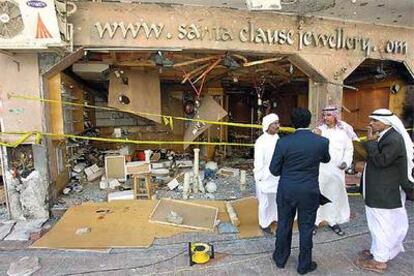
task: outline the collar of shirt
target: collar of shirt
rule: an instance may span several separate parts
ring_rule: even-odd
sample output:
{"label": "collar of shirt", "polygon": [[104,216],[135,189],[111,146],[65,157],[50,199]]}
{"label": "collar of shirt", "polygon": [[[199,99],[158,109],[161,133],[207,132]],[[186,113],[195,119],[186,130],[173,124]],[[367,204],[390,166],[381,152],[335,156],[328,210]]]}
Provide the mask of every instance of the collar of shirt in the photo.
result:
{"label": "collar of shirt", "polygon": [[309,130],[310,132],[310,128],[297,128],[296,131],[301,130]]}
{"label": "collar of shirt", "polygon": [[389,131],[392,127],[391,126],[389,127],[388,128],[384,130],[379,133],[378,141],[382,138],[385,133]]}

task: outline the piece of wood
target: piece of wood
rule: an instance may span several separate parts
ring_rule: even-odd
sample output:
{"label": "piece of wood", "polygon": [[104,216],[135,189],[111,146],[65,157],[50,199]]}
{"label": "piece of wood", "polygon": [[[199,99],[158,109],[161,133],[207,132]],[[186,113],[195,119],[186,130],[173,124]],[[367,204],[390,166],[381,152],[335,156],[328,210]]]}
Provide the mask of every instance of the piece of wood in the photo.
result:
{"label": "piece of wood", "polygon": [[279,61],[280,60],[284,58],[282,57],[278,57],[276,58],[272,58],[266,59],[255,61],[244,63],[243,62],[243,67],[248,67],[252,66],[266,63]]}
{"label": "piece of wood", "polygon": [[[210,96],[205,96],[202,101],[198,113],[198,119],[202,120],[213,121],[219,121],[224,118],[227,114],[226,110],[223,109],[220,104],[219,104]],[[199,122],[191,121],[185,131],[184,137],[184,141],[193,141],[206,130],[211,127],[211,124],[200,124]],[[188,148],[188,144],[184,144],[184,149]]]}
{"label": "piece of wood", "polygon": [[246,63],[248,62],[248,59],[245,57],[239,54],[231,54],[231,56],[235,57],[242,60],[245,64]]}
{"label": "piece of wood", "polygon": [[215,66],[216,67],[222,60],[222,58],[219,58],[208,67],[195,81],[193,81],[194,84],[198,82],[200,79],[205,78],[207,74],[213,70]]}
{"label": "piece of wood", "polygon": [[[181,227],[175,227],[167,225],[155,223],[150,223],[148,219],[158,201],[151,200],[120,200],[122,201],[102,202],[90,202],[69,208],[50,231],[29,247],[34,248],[73,249],[125,248],[146,248],[150,246],[155,238],[167,238],[179,234],[194,232],[192,229]],[[229,218],[223,201],[197,201],[196,203],[217,208],[219,210],[218,219],[222,222],[229,222]],[[91,228],[91,232],[85,235],[75,235],[76,230],[83,227]],[[103,209],[113,211],[102,216],[95,212]]]}
{"label": "piece of wood", "polygon": [[126,179],[126,171],[125,160],[125,156],[121,155],[119,156],[106,156],[105,159],[105,172],[107,179],[116,179],[120,181],[125,181]]}
{"label": "piece of wood", "polygon": [[[127,69],[122,69],[123,73],[121,78],[117,78],[115,74],[112,74],[110,80],[108,102],[108,106],[116,108],[148,119],[161,124],[161,117],[148,114],[161,114],[161,97],[160,80],[158,71],[152,70],[144,70],[146,71]],[[124,95],[129,98],[130,102],[129,104],[124,104],[118,101],[120,95]],[[126,79],[128,83],[123,83],[122,78]]]}
{"label": "piece of wood", "polygon": [[231,221],[234,226],[237,227],[240,225],[240,221],[235,210],[234,209],[231,203],[232,202],[226,202],[226,208],[229,215]]}
{"label": "piece of wood", "polygon": [[66,56],[59,62],[53,66],[46,72],[42,76],[46,79],[53,77],[54,75],[58,74],[70,66],[74,63],[79,60],[84,56],[85,56],[86,52],[83,47],[81,47],[77,49],[77,50],[70,54]]}
{"label": "piece of wood", "polygon": [[[218,209],[214,207],[207,206],[185,201],[172,200],[168,199],[161,199],[156,206],[150,216],[149,222],[151,222],[163,224],[192,229],[198,230],[209,231],[214,231],[216,221],[218,213]],[[179,216],[183,217],[183,224],[175,224],[168,221],[167,218],[171,211],[176,212]]]}
{"label": "piece of wood", "polygon": [[[145,174],[133,175],[133,185],[134,195],[134,199],[137,199],[137,197],[146,197],[147,199],[151,199],[152,195],[152,189],[151,176],[150,172]],[[143,188],[140,185],[140,180],[144,178],[145,183]]]}
{"label": "piece of wood", "polygon": [[149,173],[151,170],[150,164],[149,163],[145,163],[142,161],[138,161],[134,162],[130,162],[126,163],[126,173],[130,175],[136,174],[134,175]]}
{"label": "piece of wood", "polygon": [[201,71],[209,65],[210,64],[205,64],[185,74],[183,80],[182,79],[181,84],[183,84],[195,74]]}

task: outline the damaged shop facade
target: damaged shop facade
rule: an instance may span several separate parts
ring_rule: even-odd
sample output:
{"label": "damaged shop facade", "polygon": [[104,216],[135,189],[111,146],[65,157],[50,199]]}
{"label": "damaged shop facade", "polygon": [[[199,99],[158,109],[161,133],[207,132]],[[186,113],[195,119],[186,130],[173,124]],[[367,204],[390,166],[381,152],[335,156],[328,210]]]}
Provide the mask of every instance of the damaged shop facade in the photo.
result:
{"label": "damaged shop facade", "polygon": [[[56,25],[60,27],[60,40],[47,43],[39,47],[13,47],[3,35],[0,40],[3,49],[0,56],[3,72],[0,76],[3,189],[10,217],[41,218],[49,216],[49,210],[62,194],[81,193],[88,183],[94,183],[105,190],[127,189],[124,184],[129,179],[131,192],[122,191],[114,197],[137,198],[148,183],[157,182],[158,188],[167,187],[169,191],[181,186],[180,192],[185,199],[192,193],[214,193],[220,186],[199,178],[199,166],[204,168],[203,176],[216,171],[246,180],[245,169],[222,168],[221,162],[236,154],[251,158],[251,147],[260,132],[259,122],[264,113],[277,112],[283,126],[290,127],[290,111],[296,107],[308,107],[312,113],[314,126],[319,119],[321,108],[328,104],[342,107],[342,117],[361,133],[368,122],[367,115],[376,108],[387,107],[413,125],[414,33],[412,29],[332,20],[229,9],[151,4],[83,2],[73,2],[64,7],[55,6]],[[56,36],[44,21],[38,39]],[[147,197],[160,194],[143,191]]]}

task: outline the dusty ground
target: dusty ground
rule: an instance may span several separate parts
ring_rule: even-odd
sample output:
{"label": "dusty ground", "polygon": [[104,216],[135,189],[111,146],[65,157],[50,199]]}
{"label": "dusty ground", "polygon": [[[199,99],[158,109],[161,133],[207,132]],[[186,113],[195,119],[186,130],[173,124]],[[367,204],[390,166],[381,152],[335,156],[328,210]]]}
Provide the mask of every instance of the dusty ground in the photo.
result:
{"label": "dusty ground", "polygon": [[[56,250],[33,250],[28,248],[28,243],[0,241],[0,275],[5,275],[10,263],[15,261],[24,256],[37,256],[40,260],[41,269],[33,275],[250,275],[296,275],[298,233],[294,233],[292,254],[285,269],[281,270],[276,268],[271,259],[271,253],[274,248],[274,237],[268,237],[238,240],[234,235],[221,235],[198,233],[192,233],[165,239],[156,240],[153,246],[147,249],[120,249],[112,250],[108,253],[80,252],[75,252]],[[359,270],[352,263],[358,251],[369,247],[370,239],[366,223],[363,202],[360,197],[352,196],[350,200],[352,213],[352,221],[342,226],[347,236],[339,237],[327,229],[321,229],[314,239],[314,247],[313,256],[319,267],[312,275],[368,275],[363,271]],[[388,271],[385,275],[411,275],[414,268],[414,205],[409,201],[407,208],[409,214],[410,228],[404,244],[406,252],[400,254],[390,262]],[[188,266],[187,241],[207,241],[213,244],[217,253],[215,259],[205,265]]]}

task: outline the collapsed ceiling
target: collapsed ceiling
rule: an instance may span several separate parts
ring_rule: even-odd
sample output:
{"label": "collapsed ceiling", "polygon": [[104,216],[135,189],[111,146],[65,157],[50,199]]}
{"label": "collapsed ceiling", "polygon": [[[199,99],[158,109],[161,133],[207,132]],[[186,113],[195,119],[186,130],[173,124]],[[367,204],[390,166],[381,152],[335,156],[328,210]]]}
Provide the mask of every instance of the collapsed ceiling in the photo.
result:
{"label": "collapsed ceiling", "polygon": [[100,86],[99,90],[106,90],[108,81],[111,74],[118,74],[128,68],[132,68],[144,70],[158,70],[161,82],[188,86],[198,94],[203,88],[212,83],[219,83],[224,87],[228,86],[237,87],[242,90],[246,87],[250,89],[259,85],[269,86],[273,89],[277,89],[288,83],[297,82],[306,82],[307,78],[302,72],[291,64],[286,56],[277,55],[273,56],[256,56],[238,53],[203,53],[181,52],[142,51],[128,52],[100,51],[98,52],[89,52],[85,58],[72,66],[72,73],[92,87]]}

